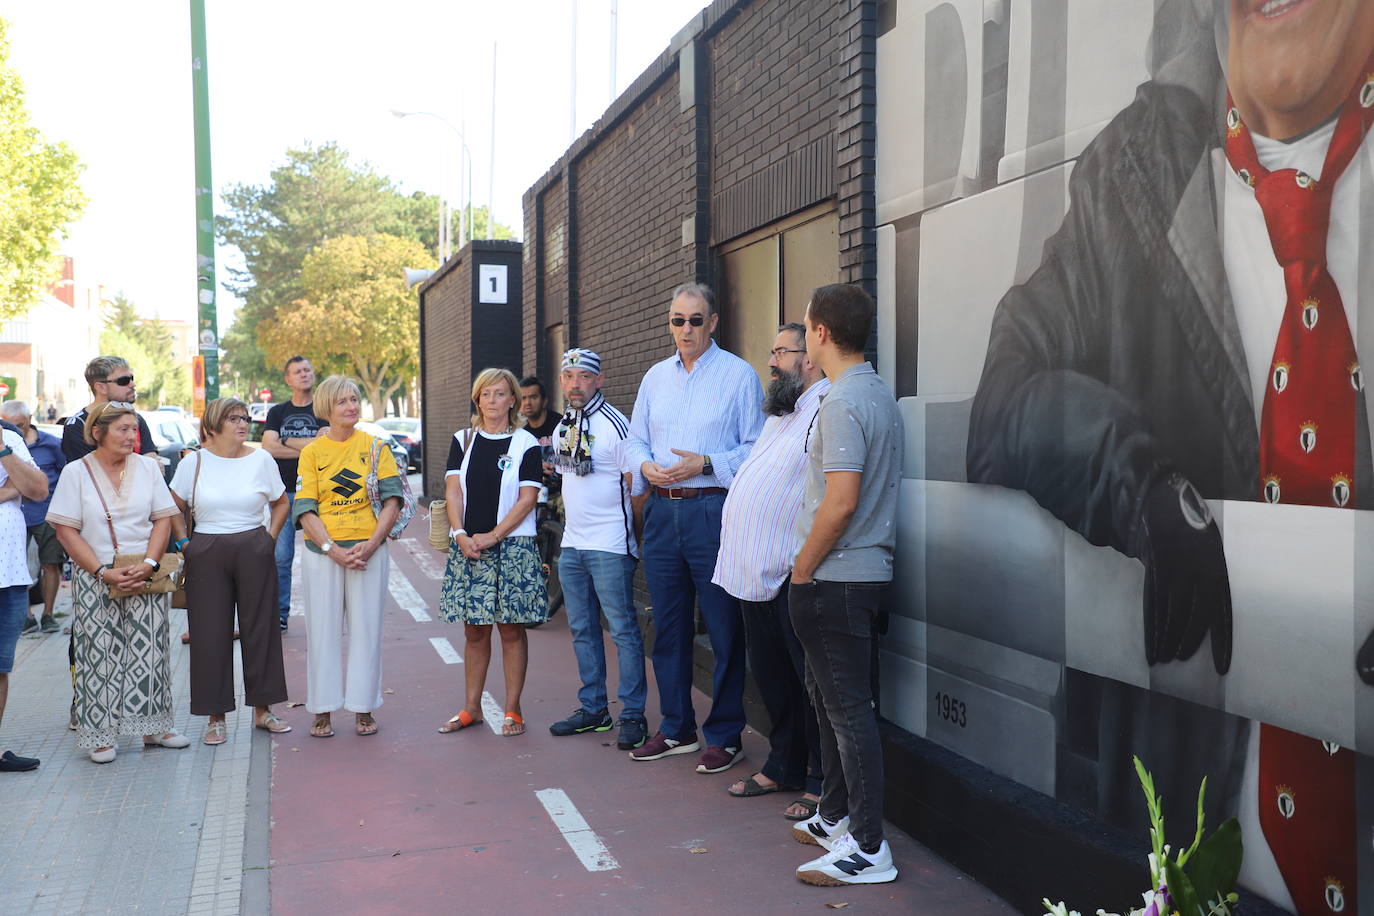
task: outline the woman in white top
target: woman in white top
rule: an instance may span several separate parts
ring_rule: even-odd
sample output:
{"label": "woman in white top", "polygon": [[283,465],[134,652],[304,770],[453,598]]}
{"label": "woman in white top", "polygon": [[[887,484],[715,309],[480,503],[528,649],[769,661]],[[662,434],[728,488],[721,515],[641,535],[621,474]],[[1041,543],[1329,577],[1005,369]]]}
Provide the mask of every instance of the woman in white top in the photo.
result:
{"label": "woman in white top", "polygon": [[[201,450],[179,463],[171,487],[176,504],[185,512],[190,506],[193,537],[182,548],[185,559],[190,647],[191,714],[210,716],[203,741],[208,745],[224,744],[227,736],[225,714],[235,708],[233,643],[237,608],[246,704],[255,707],[254,725],[273,733],[288,732],[291,727],[269,710],[271,705],[287,700],[280,628],[277,622],[278,583],[274,555],[276,537],[285,523],[289,508],[281,476],[270,454],[246,445],[249,423],[247,403],[236,398],[218,398],[207,404],[200,424]],[[263,526],[270,505],[270,520]]]}
{"label": "woman in white top", "polygon": [[485,369],[476,377],[471,392],[474,414],[472,428],[454,433],[445,481],[451,545],[440,597],[440,613],[446,621],[465,623],[465,706],[438,730],[442,733],[454,732],[481,720],[481,700],[491,653],[491,631],[494,624],[501,634],[506,696],[502,735],[513,736],[525,733],[520,703],[528,664],[527,624],[544,622],[548,611],[543,571],[535,543],[535,504],[542,481],[542,453],[538,441],[525,429],[517,428],[518,380],[508,369]]}
{"label": "woman in white top", "polygon": [[[134,589],[158,570],[177,509],[168,490],[158,460],[135,453],[139,443],[138,417],[130,404],[109,402],[92,407],[85,421],[84,438],[96,451],[62,469],[46,517],[73,563],[74,702],[79,747],[88,748],[94,763],[113,762],[119,735],[143,734],[145,746],[184,748],[190,741],[173,730],[168,652],[168,617],[170,597],[167,593],[139,593],[113,599],[108,588]],[[118,568],[111,566],[116,555],[139,554],[141,560]]]}

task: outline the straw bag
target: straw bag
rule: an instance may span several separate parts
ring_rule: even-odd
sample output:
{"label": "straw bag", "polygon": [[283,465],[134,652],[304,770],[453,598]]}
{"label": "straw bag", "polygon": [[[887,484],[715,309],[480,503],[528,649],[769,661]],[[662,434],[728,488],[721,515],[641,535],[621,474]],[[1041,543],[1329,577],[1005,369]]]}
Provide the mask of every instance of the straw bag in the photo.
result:
{"label": "straw bag", "polygon": [[[142,594],[174,592],[182,582],[182,556],[176,553],[164,553],[160,560],[160,567],[135,590],[120,589],[112,585],[108,586],[110,597],[116,598]],[[111,568],[121,568],[142,563],[145,558],[143,554],[120,554],[111,514],[88,460],[83,459],[83,463],[90,477],[103,509],[115,554]]]}
{"label": "straw bag", "polygon": [[440,498],[432,501],[430,505],[430,512],[429,545],[435,550],[448,550],[450,542],[449,532],[450,528],[447,513],[447,499]]}

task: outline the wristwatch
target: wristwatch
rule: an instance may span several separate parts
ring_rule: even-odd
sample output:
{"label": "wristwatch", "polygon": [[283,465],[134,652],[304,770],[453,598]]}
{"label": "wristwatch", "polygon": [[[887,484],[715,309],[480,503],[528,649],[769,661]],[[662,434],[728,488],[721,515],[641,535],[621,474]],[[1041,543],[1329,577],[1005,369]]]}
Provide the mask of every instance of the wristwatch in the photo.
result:
{"label": "wristwatch", "polygon": [[331,551],[334,545],[333,542],[326,542],[320,546],[321,553],[327,554]]}
{"label": "wristwatch", "polygon": [[142,562],[147,564],[151,567],[153,572],[155,573],[159,571],[161,566],[160,562],[146,556],[142,560]]}
{"label": "wristwatch", "polygon": [[704,462],[702,471],[703,475],[712,476],[714,472],[712,462],[709,455],[703,455]]}
{"label": "wristwatch", "polygon": [[460,527],[455,529],[450,529],[450,540],[455,540],[457,536],[462,535],[466,535],[467,533],[465,529]]}
{"label": "wristwatch", "polygon": [[13,450],[11,446],[5,446],[0,452],[0,459],[4,459],[3,458],[13,454]]}
{"label": "wristwatch", "polygon": [[98,566],[93,575],[99,580],[103,581],[103,572],[111,567],[107,564],[102,564]]}

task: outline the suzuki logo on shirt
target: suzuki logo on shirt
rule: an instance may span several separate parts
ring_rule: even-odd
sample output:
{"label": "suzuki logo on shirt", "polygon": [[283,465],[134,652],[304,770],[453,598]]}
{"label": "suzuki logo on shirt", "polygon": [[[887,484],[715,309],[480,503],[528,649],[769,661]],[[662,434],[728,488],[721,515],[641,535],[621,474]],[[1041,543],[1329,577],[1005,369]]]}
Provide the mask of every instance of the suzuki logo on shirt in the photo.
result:
{"label": "suzuki logo on shirt", "polygon": [[362,487],[357,481],[362,477],[357,473],[346,468],[336,473],[330,480],[336,484],[333,491],[346,498],[353,497]]}

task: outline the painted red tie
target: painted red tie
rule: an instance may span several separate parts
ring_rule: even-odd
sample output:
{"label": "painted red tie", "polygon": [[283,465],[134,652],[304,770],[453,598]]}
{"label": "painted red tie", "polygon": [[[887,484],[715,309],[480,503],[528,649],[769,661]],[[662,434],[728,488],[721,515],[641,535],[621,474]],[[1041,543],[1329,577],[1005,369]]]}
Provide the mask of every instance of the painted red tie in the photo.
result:
{"label": "painted red tie", "polygon": [[[1284,280],[1287,299],[1273,355],[1261,413],[1259,495],[1268,502],[1344,508],[1353,506],[1355,442],[1363,379],[1344,307],[1326,262],[1332,191],[1374,121],[1374,56],[1340,112],[1319,180],[1294,168],[1269,172],[1259,161],[1249,129],[1228,95],[1226,155],[1237,176],[1254,188]],[[1353,911],[1356,901],[1354,762],[1352,751],[1266,724],[1260,724],[1259,805],[1261,827],[1300,916]]]}

